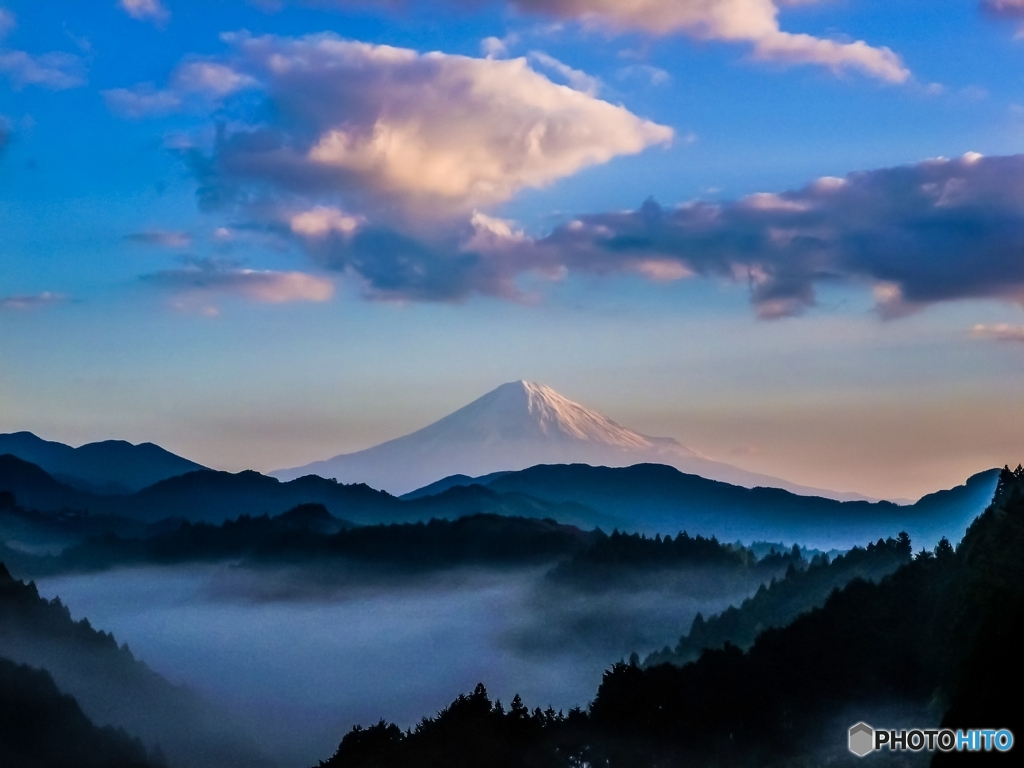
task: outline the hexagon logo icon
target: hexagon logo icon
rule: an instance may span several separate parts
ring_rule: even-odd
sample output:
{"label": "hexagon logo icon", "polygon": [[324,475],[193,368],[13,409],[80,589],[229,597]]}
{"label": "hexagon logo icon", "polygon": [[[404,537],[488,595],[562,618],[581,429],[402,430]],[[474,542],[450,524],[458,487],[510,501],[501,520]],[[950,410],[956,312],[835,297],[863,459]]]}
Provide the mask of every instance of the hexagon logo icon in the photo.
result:
{"label": "hexagon logo icon", "polygon": [[874,731],[872,727],[863,722],[860,722],[849,729],[849,741],[848,745],[851,752],[859,757],[863,757],[874,750]]}

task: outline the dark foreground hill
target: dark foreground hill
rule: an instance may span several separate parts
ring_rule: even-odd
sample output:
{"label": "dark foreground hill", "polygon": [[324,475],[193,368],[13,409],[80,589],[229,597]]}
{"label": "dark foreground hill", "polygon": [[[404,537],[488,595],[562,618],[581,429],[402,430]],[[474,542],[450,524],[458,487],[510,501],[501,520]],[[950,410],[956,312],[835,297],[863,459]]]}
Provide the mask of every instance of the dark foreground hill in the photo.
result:
{"label": "dark foreground hill", "polygon": [[97,725],[123,728],[134,737],[141,738],[147,746],[158,745],[173,768],[253,768],[264,765],[255,748],[226,721],[224,715],[188,689],[175,686],[135,658],[126,645],[118,646],[113,635],[93,629],[87,620],[73,621],[67,608],[57,599],[50,602],[39,595],[34,585],[14,580],[0,563],[0,657],[46,670],[60,690],[74,697],[87,717]]}
{"label": "dark foreground hill", "polygon": [[719,614],[706,619],[700,613],[696,616],[687,635],[682,636],[674,649],[666,648],[649,656],[644,663],[646,667],[664,663],[683,664],[698,659],[705,649],[720,649],[729,644],[748,650],[760,633],[769,628],[786,626],[798,616],[824,604],[832,593],[856,579],[876,582],[911,561],[911,539],[903,532],[895,539],[879,540],[864,547],[856,547],[832,560],[826,555],[816,555],[806,568],[790,567],[783,578],[761,586],[753,596]]}
{"label": "dark foreground hill", "polygon": [[10,454],[37,465],[56,478],[78,489],[101,493],[130,493],[171,477],[202,469],[202,465],[174,454],[152,443],[133,444],[119,439],[92,443],[76,448],[57,442],[43,440],[30,432],[0,434],[0,455]]}
{"label": "dark foreground hill", "polygon": [[0,456],[0,491],[13,493],[21,507],[44,511],[69,511],[153,523],[169,518],[218,523],[242,516],[277,515],[304,503],[322,504],[333,516],[357,524],[428,521],[480,514],[549,518],[581,527],[675,534],[683,530],[725,540],[799,540],[813,547],[845,549],[876,537],[880,531],[907,530],[916,542],[932,544],[943,536],[954,539],[990,500],[997,474],[995,470],[974,475],[965,485],[926,496],[914,505],[901,506],[886,502],[842,502],[767,488],[749,489],[685,474],[669,466],[647,464],[624,468],[593,467],[586,465],[545,465],[484,479],[488,485],[437,485],[437,493],[398,498],[364,485],[346,485],[310,475],[286,483],[251,471],[234,474],[203,470],[164,480],[131,495],[103,495],[83,492],[61,483],[39,468],[12,456]]}
{"label": "dark foreground hill", "polygon": [[[609,668],[589,709],[564,713],[529,711],[517,697],[508,710],[489,699],[483,686],[406,732],[384,722],[349,732],[323,768],[513,768],[600,765],[612,768],[856,765],[859,760],[847,751],[847,729],[861,719],[879,728],[1006,728],[1024,734],[1024,712],[1018,704],[1024,685],[1024,668],[1019,664],[1020,628],[1024,621],[1024,469],[1002,473],[993,504],[971,525],[956,551],[944,541],[878,583],[856,580],[787,626],[763,631],[746,653],[733,645],[704,652],[695,663],[641,667],[636,660]],[[927,765],[931,754],[904,752],[870,756],[889,765]],[[1014,764],[1013,753],[987,755],[993,763]],[[935,764],[959,761],[964,755],[936,755]]]}
{"label": "dark foreground hill", "polygon": [[74,698],[60,693],[49,673],[0,658],[0,765],[16,768],[158,768],[163,762],[150,759],[142,742],[128,736],[123,730],[96,727],[84,714]]}

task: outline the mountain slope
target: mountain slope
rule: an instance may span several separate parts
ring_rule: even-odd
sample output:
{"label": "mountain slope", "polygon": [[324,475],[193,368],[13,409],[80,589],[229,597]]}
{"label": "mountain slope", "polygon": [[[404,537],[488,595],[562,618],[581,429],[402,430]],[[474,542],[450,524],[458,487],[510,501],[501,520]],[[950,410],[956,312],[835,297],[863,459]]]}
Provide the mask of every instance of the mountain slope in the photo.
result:
{"label": "mountain slope", "polygon": [[0,455],[11,454],[40,467],[56,478],[78,489],[104,493],[124,493],[136,491],[164,479],[202,469],[203,466],[178,456],[152,443],[134,445],[125,441],[112,440],[87,444],[76,448],[57,442],[44,440],[29,432],[0,434]]}
{"label": "mountain slope", "polygon": [[273,476],[287,480],[311,474],[334,478],[343,483],[359,482],[397,494],[404,494],[456,474],[478,476],[500,471],[524,469],[533,465],[581,463],[600,466],[624,467],[640,463],[667,464],[688,473],[748,487],[763,486],[782,488],[801,494],[841,498],[864,498],[859,496],[803,487],[708,459],[670,438],[649,437],[625,428],[600,413],[565,398],[550,387],[518,380],[501,386],[446,417],[418,431],[365,450],[298,467],[274,472]]}

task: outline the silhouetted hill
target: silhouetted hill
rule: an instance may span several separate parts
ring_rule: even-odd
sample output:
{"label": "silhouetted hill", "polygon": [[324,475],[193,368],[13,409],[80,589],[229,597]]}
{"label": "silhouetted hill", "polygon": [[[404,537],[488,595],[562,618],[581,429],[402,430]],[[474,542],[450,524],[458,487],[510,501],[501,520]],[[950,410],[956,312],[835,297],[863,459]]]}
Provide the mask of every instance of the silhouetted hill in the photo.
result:
{"label": "silhouetted hill", "polygon": [[155,768],[159,763],[150,759],[142,743],[130,737],[122,730],[96,727],[85,715],[73,697],[61,694],[48,672],[0,658],[0,765],[18,768]]}
{"label": "silhouetted hill", "polygon": [[686,474],[666,465],[644,464],[623,468],[595,467],[579,464],[571,465],[542,465],[517,472],[504,473],[486,482],[486,488],[499,493],[519,492],[551,503],[574,501],[617,519],[629,520],[629,530],[670,533],[682,530],[716,536],[722,540],[795,539],[811,546],[848,548],[866,540],[873,540],[880,531],[906,530],[915,541],[933,543],[943,536],[954,538],[989,504],[999,471],[991,470],[972,476],[963,486],[931,494],[906,507],[887,502],[841,501],[795,494],[775,488],[745,488]]}
{"label": "silhouetted hill", "polygon": [[[71,510],[51,511],[44,512],[19,506],[13,493],[0,490],[0,551],[9,545],[22,554],[36,554],[55,553],[66,547],[90,538],[111,534],[129,538],[145,538],[178,525],[173,520],[150,524],[119,516],[92,515]],[[0,561],[7,558],[1,553]]]}
{"label": "silhouetted hill", "polygon": [[59,510],[80,509],[92,497],[57,480],[39,466],[10,454],[0,455],[0,491],[12,493],[21,505],[29,508],[47,510]]}
{"label": "silhouetted hill", "polygon": [[178,529],[139,539],[105,535],[69,548],[58,556],[33,557],[15,553],[20,573],[37,576],[73,571],[94,571],[119,566],[236,560],[250,566],[296,564],[311,567],[358,565],[358,575],[373,576],[381,572],[416,572],[469,565],[506,566],[549,562],[572,555],[604,536],[546,520],[485,514],[464,516],[457,519],[358,527],[354,528],[330,516],[324,506],[307,504],[273,518],[243,516],[219,525],[183,522]]}
{"label": "silhouetted hill", "polygon": [[684,530],[725,540],[789,539],[824,548],[846,548],[876,537],[879,531],[906,530],[918,542],[931,543],[944,536],[955,537],[984,508],[995,486],[996,470],[975,475],[965,485],[926,496],[914,505],[900,506],[887,502],[842,502],[767,488],[748,489],[681,473],[672,467],[646,464],[625,468],[592,467],[588,465],[542,465],[518,472],[500,473],[485,485],[453,485],[436,494],[402,500],[364,485],[346,485],[311,475],[285,482],[250,471],[235,474],[206,470],[175,476],[130,495],[99,495],[78,491],[56,481],[40,469],[12,456],[0,456],[0,491],[12,491],[22,507],[44,510],[72,510],[149,522],[172,518],[219,523],[243,515],[277,515],[303,503],[323,504],[333,516],[359,524],[420,521],[435,518],[451,519],[468,514],[496,514],[556,519],[582,527],[668,533]]}
{"label": "silhouetted hill", "polygon": [[364,485],[346,485],[310,475],[286,483],[250,470],[235,474],[210,470],[192,472],[162,481],[133,494],[105,496],[79,491],[55,480],[38,467],[12,456],[0,456],[0,492],[12,492],[21,507],[40,510],[88,512],[91,516],[121,517],[151,523],[170,518],[218,523],[244,515],[277,515],[304,503],[322,504],[333,516],[358,524],[425,521],[435,518],[451,519],[470,514],[495,514],[543,518],[552,516],[566,523],[592,527],[616,522],[610,518],[573,502],[545,502],[520,493],[500,494],[480,486],[454,487],[436,496],[404,501]]}
{"label": "silhouetted hill", "polygon": [[563,523],[584,528],[601,528],[609,530],[617,526],[626,526],[628,522],[596,511],[589,507],[571,500],[553,502],[545,501],[520,492],[501,493],[489,488],[476,484],[467,486],[454,486],[436,494],[402,501],[402,520],[428,520],[434,518],[452,519],[469,514],[495,514],[513,516],[555,519]]}
{"label": "silhouetted hill", "polygon": [[[946,727],[994,727],[1024,733],[1024,711],[1018,705],[1024,670],[1018,662],[1020,621],[1024,611],[1024,470],[1001,472],[994,502],[970,527],[956,550],[944,540],[875,584],[858,579],[832,594],[823,606],[803,614],[787,626],[763,631],[746,653],[730,643],[718,650],[705,650],[695,663],[641,667],[636,658],[609,668],[588,710],[562,713],[529,711],[517,700],[509,711],[489,700],[482,686],[406,733],[385,723],[347,733],[335,756],[322,765],[331,768],[455,768],[484,765],[512,768],[600,765],[610,768],[647,768],[857,765],[859,760],[846,750],[847,728],[860,719],[882,728]],[[888,753],[877,757],[889,765],[921,765],[930,754]],[[935,764],[963,760],[963,754],[939,755]]]}
{"label": "silhouetted hill", "polygon": [[37,465],[56,478],[80,490],[109,494],[134,492],[167,478],[202,469],[201,465],[171,453],[152,443],[132,444],[125,441],[112,440],[92,443],[75,448],[58,442],[46,441],[29,432],[0,434],[0,454],[10,454]]}
{"label": "silhouetted hill", "polygon": [[390,519],[401,504],[396,498],[363,485],[346,486],[314,476],[304,477],[287,483],[250,471],[235,474],[210,470],[196,471],[161,481],[133,494],[103,495],[80,491],[58,481],[38,467],[13,456],[0,456],[0,492],[11,491],[21,507],[47,511],[64,510],[99,515],[124,517],[143,522],[154,522],[170,518],[220,522],[246,514],[279,514],[304,503],[321,503],[339,518],[347,511],[354,517],[370,520]]}
{"label": "silhouetted hill", "polygon": [[486,486],[490,482],[498,477],[510,473],[506,471],[489,474],[475,478],[461,474],[452,475],[400,496],[401,500],[413,500],[429,496],[437,495],[452,488],[475,485]]}
{"label": "silhouetted hill", "polygon": [[98,725],[120,727],[149,744],[158,744],[172,765],[184,768],[260,766],[264,764],[248,741],[234,731],[223,715],[190,690],[173,685],[133,656],[126,644],[118,647],[113,635],[93,629],[87,620],[73,621],[68,609],[57,599],[50,602],[39,595],[35,585],[14,580],[0,563],[0,657],[47,670],[60,690],[72,695],[89,718]]}
{"label": "silhouetted hill", "polygon": [[207,470],[165,480],[128,497],[104,499],[102,508],[128,516],[152,521],[167,517],[218,523],[244,515],[278,515],[301,504],[312,503],[322,504],[335,517],[355,522],[374,522],[391,517],[401,503],[393,497],[364,485],[345,485],[314,476],[307,476],[285,483],[253,471],[245,471],[236,474]]}

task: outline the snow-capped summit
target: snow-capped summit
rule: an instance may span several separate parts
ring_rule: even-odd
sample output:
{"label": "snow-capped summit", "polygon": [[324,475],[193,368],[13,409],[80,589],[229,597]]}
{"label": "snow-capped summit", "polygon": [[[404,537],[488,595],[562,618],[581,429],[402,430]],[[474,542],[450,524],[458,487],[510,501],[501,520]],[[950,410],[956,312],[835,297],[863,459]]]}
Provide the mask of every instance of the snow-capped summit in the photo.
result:
{"label": "snow-capped summit", "polygon": [[361,482],[394,494],[404,494],[456,473],[476,477],[500,471],[515,471],[539,464],[585,463],[598,466],[621,467],[644,463],[657,463],[673,466],[684,472],[747,487],[772,486],[800,493],[847,498],[851,496],[797,486],[780,479],[757,474],[705,458],[673,439],[646,436],[625,428],[602,414],[570,400],[545,385],[518,380],[504,384],[444,418],[416,432],[355,453],[345,454],[301,467],[273,472],[274,477],[285,480],[313,474],[347,483]]}
{"label": "snow-capped summit", "polygon": [[549,387],[531,382],[518,381],[504,384],[470,404],[409,437],[432,440],[481,441],[485,443],[532,440],[544,442],[552,441],[574,443],[583,442],[632,450],[652,448],[659,440],[646,437],[623,427],[600,413],[567,399]]}

